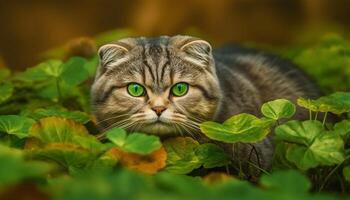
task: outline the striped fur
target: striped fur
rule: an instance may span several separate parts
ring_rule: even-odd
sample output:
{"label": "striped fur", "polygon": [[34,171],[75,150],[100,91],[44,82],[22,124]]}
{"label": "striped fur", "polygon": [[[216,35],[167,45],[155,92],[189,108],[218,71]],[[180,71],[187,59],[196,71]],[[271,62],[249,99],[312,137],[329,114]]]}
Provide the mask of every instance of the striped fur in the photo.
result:
{"label": "striped fur", "polygon": [[[210,44],[204,40],[187,36],[177,36],[171,37],[164,36],[156,38],[129,38],[120,40],[113,44],[107,44],[99,49],[100,65],[92,89],[92,105],[100,127],[103,131],[114,127],[121,127],[133,131],[140,131],[161,136],[178,135],[189,135],[200,141],[208,141],[198,130],[198,124],[204,121],[213,120],[221,122],[233,115],[244,112],[260,116],[259,109],[264,102],[278,98],[285,98],[295,101],[298,96],[311,97],[317,97],[320,93],[307,76],[290,63],[281,59],[254,50],[232,47],[212,51]],[[270,167],[273,147],[270,137],[261,143],[253,145],[257,156],[250,159],[266,168]],[[236,144],[232,151],[234,157],[242,160],[247,159],[252,149],[252,145]],[[146,89],[147,95],[140,97],[133,97],[128,94],[126,87],[131,82],[142,84]],[[175,97],[170,94],[171,87],[177,82],[187,82],[190,86],[188,93],[182,97]],[[162,106],[167,109],[158,117],[152,108],[156,106]],[[304,118],[306,114],[299,110],[297,118]]]}

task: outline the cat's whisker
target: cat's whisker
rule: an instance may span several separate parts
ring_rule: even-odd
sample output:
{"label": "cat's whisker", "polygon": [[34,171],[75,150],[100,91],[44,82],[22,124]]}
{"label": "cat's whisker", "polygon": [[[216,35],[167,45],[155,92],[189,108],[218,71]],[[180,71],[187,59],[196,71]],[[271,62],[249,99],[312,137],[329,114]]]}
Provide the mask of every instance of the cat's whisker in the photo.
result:
{"label": "cat's whisker", "polygon": [[104,119],[97,122],[96,125],[100,125],[100,124],[109,120],[116,119],[130,115],[131,114],[121,114],[123,115],[119,115]]}
{"label": "cat's whisker", "polygon": [[187,113],[186,108],[185,110],[182,106],[174,104],[175,107],[185,114],[186,117],[190,119],[199,123],[200,123],[202,122],[207,120],[201,118],[197,116],[198,117],[195,117],[188,112]]}
{"label": "cat's whisker", "polygon": [[131,118],[129,118],[119,121],[117,121],[111,124],[106,127],[103,128],[103,132],[105,132],[105,131],[114,127],[117,127],[123,124],[128,122],[130,119]]}

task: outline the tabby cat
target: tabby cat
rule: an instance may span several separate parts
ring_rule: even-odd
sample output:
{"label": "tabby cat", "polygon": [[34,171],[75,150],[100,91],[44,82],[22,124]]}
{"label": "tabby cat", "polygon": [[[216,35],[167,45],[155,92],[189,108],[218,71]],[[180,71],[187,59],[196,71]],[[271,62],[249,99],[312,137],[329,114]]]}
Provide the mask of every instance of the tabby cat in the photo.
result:
{"label": "tabby cat", "polygon": [[[129,38],[120,40],[114,43],[104,45],[99,50],[100,63],[92,89],[92,105],[99,125],[102,131],[115,127],[119,127],[134,131],[138,131],[157,135],[163,138],[171,136],[190,136],[201,142],[208,141],[198,128],[199,123],[210,120],[221,122],[234,115],[242,112],[260,116],[260,108],[263,103],[278,98],[284,98],[294,101],[299,96],[313,98],[320,96],[318,88],[310,81],[308,77],[289,62],[276,57],[262,53],[258,51],[234,46],[213,50],[208,42],[194,37],[186,36],[162,37],[153,38]],[[228,148],[235,162],[251,161],[266,169],[270,167],[272,158],[273,144],[271,135],[263,141],[257,144],[236,144]],[[306,118],[307,113],[299,110],[295,118]],[[251,155],[254,148],[255,155]]]}

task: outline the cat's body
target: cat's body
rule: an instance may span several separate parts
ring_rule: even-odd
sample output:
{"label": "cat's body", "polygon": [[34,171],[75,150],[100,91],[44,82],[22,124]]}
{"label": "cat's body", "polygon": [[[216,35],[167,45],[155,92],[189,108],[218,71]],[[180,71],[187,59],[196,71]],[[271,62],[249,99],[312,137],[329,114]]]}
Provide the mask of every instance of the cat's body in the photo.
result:
{"label": "cat's body", "polygon": [[[224,97],[221,102],[214,120],[221,122],[225,120],[233,115],[241,113],[249,113],[257,116],[261,116],[260,108],[263,103],[276,99],[283,98],[296,102],[297,97],[304,97],[315,98],[319,97],[321,93],[317,86],[301,71],[297,67],[287,60],[255,50],[243,48],[235,46],[231,46],[213,52],[220,85]],[[250,164],[244,161],[249,161],[263,168],[267,169],[271,166],[274,149],[273,136],[272,134],[263,141],[253,145],[249,145],[236,143],[231,150],[236,161],[239,160],[246,169]],[[301,119],[309,118],[307,110],[298,110],[294,118]],[[256,171],[254,166],[250,171]]]}
{"label": "cat's body", "polygon": [[[211,46],[205,41],[195,38],[186,36],[164,37],[155,38],[129,38],[101,47],[99,53],[101,62],[92,90],[92,100],[94,111],[101,128],[105,130],[116,126],[162,136],[179,136],[184,134],[204,141],[208,139],[198,130],[198,123],[208,120],[222,122],[233,115],[244,112],[260,116],[260,108],[263,103],[278,98],[285,98],[294,101],[300,96],[313,98],[321,95],[317,88],[303,73],[290,63],[281,59],[252,50],[236,47],[230,47],[212,51]],[[235,144],[232,152],[235,160],[244,161],[248,160],[265,168],[269,168],[272,159],[273,145],[270,136],[262,142],[254,145]],[[297,118],[306,118],[307,113],[298,110]],[[251,155],[254,148],[255,157]]]}

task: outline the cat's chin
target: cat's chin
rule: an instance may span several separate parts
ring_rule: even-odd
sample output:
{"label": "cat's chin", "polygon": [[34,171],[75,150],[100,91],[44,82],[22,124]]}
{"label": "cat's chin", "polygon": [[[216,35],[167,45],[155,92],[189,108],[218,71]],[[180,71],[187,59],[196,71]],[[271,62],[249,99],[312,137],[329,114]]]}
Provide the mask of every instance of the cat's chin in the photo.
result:
{"label": "cat's chin", "polygon": [[149,134],[161,136],[168,136],[175,135],[179,134],[174,126],[171,125],[167,123],[161,122],[156,122],[148,124],[145,125],[137,131],[143,132]]}

